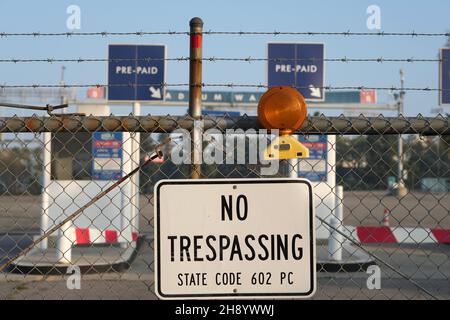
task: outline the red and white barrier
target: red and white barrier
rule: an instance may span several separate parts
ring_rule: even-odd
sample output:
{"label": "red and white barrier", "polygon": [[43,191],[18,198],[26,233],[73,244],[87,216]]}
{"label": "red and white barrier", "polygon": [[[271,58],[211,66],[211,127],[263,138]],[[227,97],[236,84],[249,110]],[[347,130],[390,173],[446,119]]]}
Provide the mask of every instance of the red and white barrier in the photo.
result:
{"label": "red and white barrier", "polygon": [[138,236],[138,232],[132,232],[130,237],[126,237],[117,230],[100,230],[92,228],[74,228],[72,227],[64,233],[64,236],[71,240],[72,245],[100,244],[114,244],[121,243],[125,241],[123,238],[131,238],[133,242],[137,240]]}
{"label": "red and white barrier", "polygon": [[[390,219],[391,211],[385,207],[383,213],[383,217],[381,222],[381,226],[345,226],[337,222],[343,222],[343,200],[344,198],[342,186],[336,186],[335,197],[335,210],[332,210],[332,216],[329,223],[336,229],[343,232],[355,240],[360,243],[390,243],[413,244],[450,244],[450,229],[430,228],[394,227],[390,225]],[[336,242],[335,236],[332,235],[333,231],[330,229],[329,246],[330,253],[335,252],[337,247],[343,245]]]}
{"label": "red and white barrier", "polygon": [[450,244],[450,229],[426,228],[408,228],[398,227],[376,226],[344,226],[344,229],[347,234],[351,236],[357,241],[361,243],[385,243],[430,244]]}

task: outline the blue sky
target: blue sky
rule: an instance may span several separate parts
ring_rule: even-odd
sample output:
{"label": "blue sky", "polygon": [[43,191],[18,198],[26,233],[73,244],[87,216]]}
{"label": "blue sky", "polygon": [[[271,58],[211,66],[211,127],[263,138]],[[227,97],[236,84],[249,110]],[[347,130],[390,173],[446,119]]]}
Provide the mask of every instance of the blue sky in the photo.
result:
{"label": "blue sky", "polygon": [[[376,4],[381,8],[381,30],[388,32],[448,32],[450,28],[450,1],[429,0],[425,1],[374,1],[357,0],[351,1],[184,1],[74,1],[10,1],[0,0],[0,32],[66,32],[67,8],[71,3],[81,7],[81,32],[106,31],[187,31],[190,18],[198,16],[204,20],[206,30],[223,31],[348,31],[369,31],[366,26],[367,15],[366,10],[369,5]],[[437,58],[438,50],[447,43],[445,37],[349,37],[323,36],[204,36],[204,57],[266,57],[266,43],[272,41],[307,42],[325,42],[326,58],[371,58],[375,57],[396,58]],[[127,43],[166,44],[168,57],[189,56],[188,39],[185,35],[172,36],[116,37],[74,37],[69,39],[62,37],[13,37],[0,39],[0,59],[17,58],[106,58],[108,43]],[[334,86],[378,86],[387,87],[399,85],[399,69],[404,68],[406,76],[406,86],[438,88],[438,66],[437,62],[393,63],[353,63],[327,62],[326,67],[325,83]],[[208,83],[238,83],[257,84],[266,82],[266,62],[241,63],[235,62],[204,63],[203,82]],[[6,64],[0,63],[0,82],[8,84],[59,83],[61,63]],[[106,83],[107,63],[66,63],[66,83]],[[406,96],[405,113],[409,115],[423,114],[430,115],[430,109],[437,106],[438,97],[436,92],[408,92]],[[170,83],[188,83],[188,62],[168,62],[166,81]],[[388,100],[387,92],[378,92],[378,99],[383,102]],[[175,113],[176,109],[162,109],[156,113]],[[154,112],[148,106],[143,112],[150,113]]]}

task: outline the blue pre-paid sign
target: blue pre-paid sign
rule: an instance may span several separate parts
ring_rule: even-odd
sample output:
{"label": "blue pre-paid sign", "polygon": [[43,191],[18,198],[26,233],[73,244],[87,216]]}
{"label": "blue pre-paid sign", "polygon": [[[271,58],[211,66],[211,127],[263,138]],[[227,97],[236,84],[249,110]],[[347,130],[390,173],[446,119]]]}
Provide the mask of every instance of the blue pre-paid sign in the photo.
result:
{"label": "blue pre-paid sign", "polygon": [[308,148],[309,152],[309,157],[307,158],[299,159],[298,164],[298,177],[305,178],[313,182],[326,182],[328,173],[327,169],[328,161],[328,140],[327,136],[323,135],[311,135],[307,136],[299,136],[299,140],[304,146]]}
{"label": "blue pre-paid sign", "polygon": [[293,86],[298,89],[305,99],[312,101],[324,101],[324,43],[268,43],[268,87],[284,85]]}
{"label": "blue pre-paid sign", "polygon": [[164,45],[124,45],[114,44],[109,46],[108,55],[109,60],[108,71],[108,100],[115,101],[160,101],[164,99],[165,65],[165,56],[166,50]]}
{"label": "blue pre-paid sign", "polygon": [[95,180],[116,180],[122,178],[122,140],[123,140],[121,132],[94,132],[92,138],[92,154],[93,158],[92,169],[92,178]]}
{"label": "blue pre-paid sign", "polygon": [[446,48],[442,48],[440,56],[441,60],[440,67],[440,104],[450,104],[450,47]]}

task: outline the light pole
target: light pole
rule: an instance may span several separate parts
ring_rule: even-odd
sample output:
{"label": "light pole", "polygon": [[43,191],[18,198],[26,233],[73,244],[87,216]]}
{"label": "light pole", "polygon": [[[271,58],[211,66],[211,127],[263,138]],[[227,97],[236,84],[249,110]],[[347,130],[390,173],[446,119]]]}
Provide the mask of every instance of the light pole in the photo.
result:
{"label": "light pole", "polygon": [[[64,78],[65,71],[66,67],[64,66],[62,66],[61,69],[60,87],[60,103],[63,104],[66,102],[64,88],[65,83]],[[66,113],[65,109],[63,109],[62,113]]]}

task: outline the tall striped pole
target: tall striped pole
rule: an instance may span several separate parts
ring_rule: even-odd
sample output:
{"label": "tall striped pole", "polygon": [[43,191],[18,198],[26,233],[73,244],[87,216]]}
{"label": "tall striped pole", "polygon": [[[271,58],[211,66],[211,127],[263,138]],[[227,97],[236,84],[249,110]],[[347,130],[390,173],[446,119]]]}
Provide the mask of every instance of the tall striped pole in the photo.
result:
{"label": "tall striped pole", "polygon": [[201,118],[202,90],[202,40],[203,22],[200,18],[196,17],[190,20],[190,63],[189,86],[189,114],[194,120],[194,127],[191,134],[191,151],[192,149],[191,160],[192,167],[191,176],[192,179],[199,179],[201,176],[202,150],[202,132],[203,127]]}

